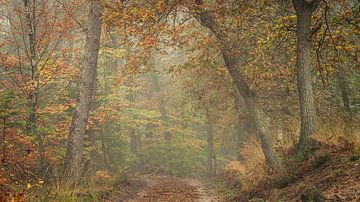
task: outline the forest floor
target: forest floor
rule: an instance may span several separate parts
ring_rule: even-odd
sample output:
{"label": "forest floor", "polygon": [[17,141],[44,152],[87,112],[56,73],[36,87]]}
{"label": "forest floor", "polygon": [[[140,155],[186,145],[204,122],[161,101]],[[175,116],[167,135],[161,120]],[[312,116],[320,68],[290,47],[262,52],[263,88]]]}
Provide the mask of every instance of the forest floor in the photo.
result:
{"label": "forest floor", "polygon": [[[354,155],[351,151],[331,148],[328,151],[318,156],[311,161],[306,163],[299,167],[300,173],[297,177],[284,179],[283,184],[277,187],[275,186],[260,186],[260,189],[252,193],[252,197],[248,198],[259,198],[266,199],[269,201],[301,201],[301,196],[304,190],[315,189],[321,193],[326,201],[360,201],[360,155]],[[238,199],[238,201],[245,201],[242,199]]]}
{"label": "forest floor", "polygon": [[128,202],[141,202],[158,201],[165,202],[169,201],[176,202],[210,202],[221,201],[216,195],[215,191],[211,190],[198,179],[184,178],[179,178],[163,176],[146,176],[144,180],[148,183],[141,191],[137,193],[137,196],[132,199],[128,200]]}
{"label": "forest floor", "polygon": [[208,180],[201,180],[189,178],[180,178],[165,176],[147,175],[143,176],[144,184],[133,192],[130,198],[125,199],[117,198],[111,201],[146,202],[204,202],[227,201],[237,201],[244,202],[252,199],[255,201],[301,201],[301,196],[304,191],[310,188],[314,188],[324,196],[325,201],[360,201],[360,156],[346,149],[333,148],[329,148],[312,159],[304,163],[297,168],[296,176],[288,176],[278,179],[277,182],[264,182],[254,189],[247,192],[241,192],[236,193],[234,198],[230,197],[223,191],[228,190],[222,185],[224,178],[220,176]]}

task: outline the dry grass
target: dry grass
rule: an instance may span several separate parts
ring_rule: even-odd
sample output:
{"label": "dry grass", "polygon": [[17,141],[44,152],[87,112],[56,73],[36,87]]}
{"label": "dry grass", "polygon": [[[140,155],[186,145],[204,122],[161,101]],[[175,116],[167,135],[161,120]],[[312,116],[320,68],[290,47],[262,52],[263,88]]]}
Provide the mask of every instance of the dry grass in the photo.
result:
{"label": "dry grass", "polygon": [[240,182],[241,187],[242,191],[246,191],[250,190],[258,185],[258,183],[263,181],[269,177],[266,170],[265,159],[259,143],[254,139],[253,139],[241,149],[241,153],[245,159],[244,161],[233,161],[226,165],[224,172],[226,177],[231,180],[235,180]]}
{"label": "dry grass", "polygon": [[354,149],[354,152],[360,152],[360,121],[354,118],[350,121],[345,118],[340,116],[341,117],[334,117],[329,120],[323,120],[319,125],[317,133],[312,137],[323,145],[333,146],[339,148],[350,148]]}
{"label": "dry grass", "polygon": [[[270,178],[269,174],[266,169],[265,158],[261,149],[260,143],[254,138],[248,142],[240,151],[245,160],[243,161],[233,161],[227,164],[224,170],[225,177],[231,181],[235,180],[241,184],[241,188],[244,192],[250,190]],[[338,117],[333,117],[330,119],[319,121],[317,133],[311,137],[323,145],[338,148],[353,148],[355,153],[360,154],[360,120],[354,120],[350,123],[340,116]],[[286,128],[283,132],[284,141],[282,145],[277,145],[278,150],[286,151],[290,148],[292,148],[297,141],[299,134],[299,121],[296,119],[290,119],[286,121]],[[321,150],[316,153],[321,153]],[[317,156],[317,154],[313,157]]]}

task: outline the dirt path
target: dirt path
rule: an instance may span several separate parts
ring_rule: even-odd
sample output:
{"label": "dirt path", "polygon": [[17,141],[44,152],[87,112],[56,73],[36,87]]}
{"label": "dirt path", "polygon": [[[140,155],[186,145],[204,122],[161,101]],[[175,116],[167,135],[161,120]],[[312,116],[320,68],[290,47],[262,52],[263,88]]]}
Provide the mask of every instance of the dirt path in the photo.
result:
{"label": "dirt path", "polygon": [[187,179],[182,179],[166,177],[150,177],[146,179],[148,184],[138,195],[137,199],[130,200],[129,202],[165,202],[169,201],[174,202],[215,202],[220,201],[216,196],[215,192],[206,188],[199,180],[186,178]]}

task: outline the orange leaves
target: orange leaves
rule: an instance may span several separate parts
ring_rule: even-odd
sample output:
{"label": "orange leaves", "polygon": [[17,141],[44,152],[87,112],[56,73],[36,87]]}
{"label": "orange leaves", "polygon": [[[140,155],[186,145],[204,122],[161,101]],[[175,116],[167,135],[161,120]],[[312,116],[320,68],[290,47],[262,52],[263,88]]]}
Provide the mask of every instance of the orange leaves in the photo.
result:
{"label": "orange leaves", "polygon": [[18,59],[15,57],[11,55],[6,55],[0,52],[0,65],[3,66],[7,67],[8,68],[12,68],[16,65],[18,64]]}
{"label": "orange leaves", "polygon": [[55,114],[64,113],[67,109],[68,111],[69,105],[70,104],[56,104],[58,105],[53,105],[46,107],[43,111],[46,113],[51,115]]}
{"label": "orange leaves", "polygon": [[97,124],[101,125],[105,123],[116,119],[121,110],[123,110],[129,107],[129,104],[127,104],[122,102],[118,102],[112,101],[114,102],[105,103],[99,107],[96,111],[94,111],[91,119],[95,121],[96,121]]}
{"label": "orange leaves", "polygon": [[158,46],[156,45],[160,42],[159,41],[156,37],[152,36],[145,36],[145,38],[141,41],[139,45],[144,49],[148,49],[153,47],[156,46]]}
{"label": "orange leaves", "polygon": [[[7,181],[7,180],[4,175],[4,169],[2,166],[0,169],[0,186],[4,185]],[[2,193],[1,194],[2,189],[1,191],[0,189],[0,197]],[[1,159],[1,161],[5,160],[6,159]],[[0,199],[1,201],[1,196]]]}
{"label": "orange leaves", "polygon": [[152,21],[156,19],[155,13],[151,10],[149,8],[145,8],[141,10],[139,14],[140,17],[142,21]]}

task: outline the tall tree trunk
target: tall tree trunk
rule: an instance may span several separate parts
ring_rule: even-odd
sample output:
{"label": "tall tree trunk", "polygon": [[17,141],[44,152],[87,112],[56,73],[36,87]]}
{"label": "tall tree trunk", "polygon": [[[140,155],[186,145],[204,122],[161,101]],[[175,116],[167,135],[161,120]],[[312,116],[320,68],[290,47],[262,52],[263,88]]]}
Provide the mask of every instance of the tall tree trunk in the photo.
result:
{"label": "tall tree trunk", "polygon": [[346,112],[350,114],[348,115],[351,115],[350,101],[349,94],[349,87],[345,76],[343,72],[343,68],[341,68],[335,72],[335,76],[339,87],[340,93],[341,98],[343,103],[343,106]]}
{"label": "tall tree trunk", "polygon": [[310,137],[316,130],[316,112],[315,108],[312,84],[311,63],[311,53],[312,45],[310,37],[312,33],[311,22],[311,18],[314,11],[319,4],[319,0],[308,1],[304,0],[293,0],[293,5],[295,9],[297,17],[297,57],[296,66],[297,84],[299,96],[300,110],[301,125],[300,134],[299,140],[297,148],[297,152],[300,159],[298,160],[304,160],[308,158],[311,154],[312,146],[312,142]]}
{"label": "tall tree trunk", "polygon": [[80,178],[82,168],[84,136],[86,128],[89,113],[91,106],[92,98],[94,94],[95,88],[97,65],[98,55],[100,42],[101,28],[102,20],[101,22],[102,8],[99,0],[90,0],[89,5],[90,9],[88,17],[88,28],[86,34],[86,41],[85,46],[83,67],[82,68],[80,81],[78,98],[71,125],[64,165],[64,176],[77,182]]}
{"label": "tall tree trunk", "polygon": [[345,116],[343,119],[345,123],[345,128],[344,132],[346,135],[350,135],[353,133],[352,130],[351,124],[352,122],[352,113],[350,105],[349,91],[349,87],[348,82],[344,73],[344,69],[340,66],[339,69],[336,70],[335,74],[335,78],[337,82],[340,93],[341,101],[342,99],[343,108],[345,112]]}
{"label": "tall tree trunk", "polygon": [[209,119],[208,123],[207,140],[207,167],[208,175],[211,176],[215,175],[215,169],[216,171],[215,164],[215,160],[214,143],[214,137],[213,124]]}
{"label": "tall tree trunk", "polygon": [[2,119],[3,123],[1,138],[0,144],[1,144],[1,157],[0,161],[1,159],[1,164],[4,164],[6,160],[6,118],[4,118]]}
{"label": "tall tree trunk", "polygon": [[237,147],[237,160],[244,160],[244,158],[241,154],[241,150],[246,143],[246,142],[253,134],[257,134],[254,132],[256,131],[255,126],[251,121],[252,120],[250,116],[247,112],[242,112],[240,105],[241,105],[240,101],[239,97],[235,98],[235,105],[236,111],[238,118],[236,127]]}
{"label": "tall tree trunk", "polygon": [[108,150],[105,142],[106,141],[105,138],[105,134],[109,134],[107,133],[108,131],[107,129],[108,127],[106,123],[105,126],[103,126],[100,133],[100,137],[102,150],[105,166],[107,170],[110,170],[110,166]]}
{"label": "tall tree trunk", "polygon": [[[139,162],[135,165],[135,169],[138,170],[140,170],[142,165],[143,159],[142,160],[141,150],[142,142],[141,138],[141,134],[137,134],[139,133],[133,128],[131,128],[129,129],[130,139],[130,151],[138,158],[140,162]],[[135,81],[135,77],[134,78],[133,76],[131,84],[132,82],[130,93],[127,97],[127,98],[131,104],[131,106],[135,108],[135,93],[133,89],[132,88],[137,87],[134,85]],[[138,117],[137,116],[133,114],[133,118],[134,120]]]}
{"label": "tall tree trunk", "polygon": [[244,160],[244,158],[241,153],[241,149],[243,148],[246,143],[250,138],[251,137],[256,134],[255,130],[256,130],[251,118],[248,114],[246,114],[244,120],[242,119],[243,117],[241,116],[239,116],[238,124],[236,125],[237,139],[237,160]]}
{"label": "tall tree trunk", "polygon": [[[167,112],[165,106],[165,102],[163,98],[161,97],[159,97],[158,108],[160,112],[161,116],[161,120],[167,125],[169,124],[169,120]],[[150,72],[151,82],[152,80],[153,86],[153,87],[156,93],[160,93],[161,92],[161,88],[159,82],[158,76],[156,72]],[[164,133],[164,137],[167,142],[171,141],[171,133],[167,131],[167,132]]]}
{"label": "tall tree trunk", "polygon": [[[39,73],[36,65],[37,61],[36,50],[36,29],[34,21],[36,16],[35,13],[35,1],[24,0],[24,6],[26,18],[26,22],[28,27],[29,53],[31,70],[31,79],[33,87],[29,95],[29,113],[27,127],[28,133],[36,136],[36,140],[38,145],[38,172],[41,173],[45,170],[45,150],[43,140],[41,133],[37,129],[37,110],[39,98]],[[30,2],[34,3],[30,6]]]}
{"label": "tall tree trunk", "polygon": [[218,26],[209,12],[200,8],[203,6],[202,0],[194,0],[198,6],[196,9],[199,18],[198,18],[201,24],[211,30],[220,43],[221,47],[221,52],[226,66],[240,94],[245,101],[249,115],[255,125],[256,133],[260,140],[263,152],[265,156],[267,162],[274,170],[282,172],[282,165],[278,157],[271,144],[271,140],[269,134],[268,136],[269,131],[266,119],[263,112],[255,102],[255,97],[245,80],[239,69],[238,62],[236,57],[237,55],[226,35]]}
{"label": "tall tree trunk", "polygon": [[[163,98],[159,95],[161,91],[160,83],[159,80],[158,75],[156,72],[152,71],[150,73],[150,78],[153,85],[153,87],[154,91],[158,94],[159,98],[158,103],[158,108],[161,115],[160,119],[164,124],[166,128],[169,127],[169,120],[166,108],[165,107],[165,102]],[[172,141],[172,136],[171,132],[167,131],[166,130],[163,134],[163,135],[165,142],[166,153],[168,153],[169,154],[172,150],[171,139]],[[167,154],[167,158],[164,158],[165,164],[166,166],[171,160],[171,156]]]}

